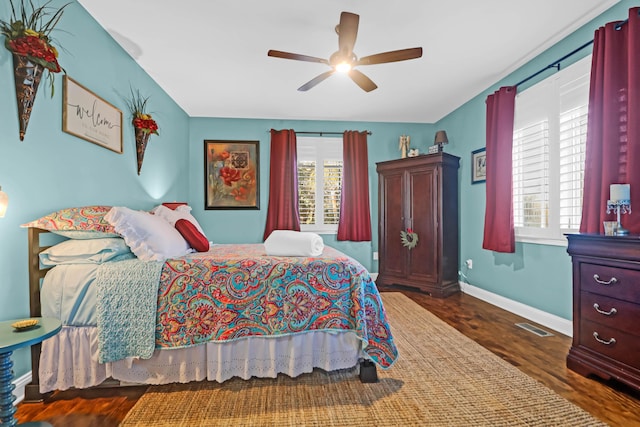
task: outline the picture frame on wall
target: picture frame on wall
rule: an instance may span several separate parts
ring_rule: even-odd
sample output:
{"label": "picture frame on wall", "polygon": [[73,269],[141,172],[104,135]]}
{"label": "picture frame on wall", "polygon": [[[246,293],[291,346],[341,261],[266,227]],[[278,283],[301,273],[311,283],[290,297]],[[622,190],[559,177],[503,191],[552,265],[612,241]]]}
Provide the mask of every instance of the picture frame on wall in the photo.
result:
{"label": "picture frame on wall", "polygon": [[474,184],[486,182],[486,147],[484,147],[479,149],[472,151],[471,157],[472,173],[471,179],[471,183]]}
{"label": "picture frame on wall", "polygon": [[117,153],[123,153],[123,118],[120,110],[71,78],[65,75],[63,81],[63,131],[77,137],[101,146]]}
{"label": "picture frame on wall", "polygon": [[259,141],[211,140],[204,140],[205,210],[228,209],[259,209],[260,176],[259,171]]}

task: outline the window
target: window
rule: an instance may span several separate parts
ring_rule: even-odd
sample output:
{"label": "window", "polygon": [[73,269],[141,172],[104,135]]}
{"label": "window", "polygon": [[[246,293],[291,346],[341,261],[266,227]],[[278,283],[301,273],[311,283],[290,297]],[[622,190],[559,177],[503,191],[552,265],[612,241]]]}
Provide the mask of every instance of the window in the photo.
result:
{"label": "window", "polygon": [[342,152],[343,143],[342,138],[324,138],[320,137],[312,138],[297,138],[298,184],[301,231],[307,231],[336,233],[338,228],[342,182],[343,157]]}
{"label": "window", "polygon": [[563,233],[577,232],[580,226],[587,124],[591,56],[590,55],[517,95],[516,99],[513,146],[513,206],[516,237],[518,241],[552,244],[566,244]]}

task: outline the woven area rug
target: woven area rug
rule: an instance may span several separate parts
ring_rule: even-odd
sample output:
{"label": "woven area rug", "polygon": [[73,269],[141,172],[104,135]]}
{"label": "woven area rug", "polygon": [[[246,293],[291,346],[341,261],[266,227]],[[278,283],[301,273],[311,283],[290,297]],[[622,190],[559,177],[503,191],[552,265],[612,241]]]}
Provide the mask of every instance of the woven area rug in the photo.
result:
{"label": "woven area rug", "polygon": [[460,333],[400,293],[383,293],[382,297],[400,355],[396,364],[386,371],[378,369],[379,383],[361,384],[355,370],[328,373],[320,370],[294,378],[282,375],[275,379],[230,380],[221,384],[212,382],[151,386],[127,415],[121,426],[170,426],[174,427],[213,426],[391,426],[597,426],[604,425],[589,414]]}

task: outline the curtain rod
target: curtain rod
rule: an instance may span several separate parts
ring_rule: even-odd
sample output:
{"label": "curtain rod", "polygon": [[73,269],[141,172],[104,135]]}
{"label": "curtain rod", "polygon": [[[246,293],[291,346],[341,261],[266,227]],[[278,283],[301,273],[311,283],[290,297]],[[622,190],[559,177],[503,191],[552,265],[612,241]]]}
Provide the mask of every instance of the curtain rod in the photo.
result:
{"label": "curtain rod", "polygon": [[[345,133],[343,132],[335,132],[315,131],[295,131],[296,134],[317,134],[321,136],[326,135],[342,135]],[[366,131],[367,135],[372,135],[372,131]],[[267,129],[267,133],[271,132]]]}
{"label": "curtain rod", "polygon": [[[535,73],[513,85],[517,87],[537,76],[543,72],[551,68],[555,68],[558,72],[560,69],[560,63],[588,46],[593,44],[594,40],[590,40],[581,46],[557,60],[548,65]],[[628,23],[628,19],[618,22],[615,27],[615,30],[620,30],[621,27]],[[640,16],[640,11],[638,13]]]}
{"label": "curtain rod", "polygon": [[564,60],[575,54],[590,45],[595,41],[591,40],[559,59],[555,61],[526,78],[513,85],[517,87],[534,78],[545,71],[551,68],[555,68],[558,72],[560,69],[560,63]]}

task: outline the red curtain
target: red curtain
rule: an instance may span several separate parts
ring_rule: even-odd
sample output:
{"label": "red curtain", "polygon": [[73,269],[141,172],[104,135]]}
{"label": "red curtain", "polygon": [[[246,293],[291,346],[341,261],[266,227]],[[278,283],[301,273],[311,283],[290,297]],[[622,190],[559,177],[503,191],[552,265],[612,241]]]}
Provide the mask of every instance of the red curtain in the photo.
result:
{"label": "red curtain", "polygon": [[274,229],[300,231],[300,224],[298,202],[297,152],[296,137],[294,130],[284,130],[278,131],[271,129],[271,136],[269,198],[265,231],[263,237],[265,241]]}
{"label": "red curtain", "polygon": [[486,203],[483,246],[484,249],[500,252],[511,253],[515,252],[515,243],[513,209],[512,165],[512,156],[513,134],[516,86],[501,88],[493,94],[488,96],[486,103]]}
{"label": "red curtain", "polygon": [[[640,8],[636,7],[629,10],[629,19],[627,24],[611,22],[595,31],[591,73],[586,150],[582,216],[580,228],[581,233],[603,233],[603,220],[615,220],[615,214],[606,215],[606,204],[609,197],[609,185],[615,183],[629,183],[632,204],[640,202],[640,19],[638,15]],[[640,215],[621,215],[622,225],[632,233],[640,233]]]}
{"label": "red curtain", "polygon": [[369,194],[368,167],[367,132],[347,131],[343,133],[343,168],[339,223],[337,237],[337,241],[371,241],[371,228]]}

